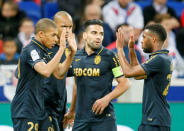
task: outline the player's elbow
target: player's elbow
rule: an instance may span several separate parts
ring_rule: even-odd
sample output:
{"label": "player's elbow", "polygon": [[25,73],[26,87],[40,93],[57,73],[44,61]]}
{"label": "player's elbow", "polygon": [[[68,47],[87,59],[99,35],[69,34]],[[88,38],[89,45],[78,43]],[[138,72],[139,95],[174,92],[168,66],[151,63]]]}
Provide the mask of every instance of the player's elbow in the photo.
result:
{"label": "player's elbow", "polygon": [[42,72],[42,75],[47,78],[49,78],[51,74],[51,73],[47,71],[43,71],[45,72]]}
{"label": "player's elbow", "polygon": [[130,87],[130,82],[127,78],[125,82],[124,81],[124,86],[125,90],[128,90]]}
{"label": "player's elbow", "polygon": [[121,88],[123,92],[127,91],[130,87],[130,83],[129,79],[128,79],[124,77],[120,83],[120,87],[123,87]]}

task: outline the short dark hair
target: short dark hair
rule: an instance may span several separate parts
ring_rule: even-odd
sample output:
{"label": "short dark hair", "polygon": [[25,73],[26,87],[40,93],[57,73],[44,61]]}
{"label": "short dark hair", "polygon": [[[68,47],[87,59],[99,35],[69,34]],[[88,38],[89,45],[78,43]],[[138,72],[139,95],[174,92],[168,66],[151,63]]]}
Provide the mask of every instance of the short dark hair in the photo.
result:
{"label": "short dark hair", "polygon": [[167,36],[167,34],[165,28],[160,24],[149,24],[151,25],[147,25],[144,30],[147,29],[152,33],[156,34],[160,40],[160,41],[164,42],[166,40]]}
{"label": "short dark hair", "polygon": [[56,28],[57,30],[57,27],[55,23],[55,22],[50,19],[46,18],[44,18],[40,19],[36,24],[35,29],[35,33],[36,35],[39,31],[48,32],[46,31],[50,28]]}
{"label": "short dark hair", "polygon": [[83,31],[84,31],[91,25],[99,25],[103,27],[103,21],[98,19],[92,19],[94,20],[90,20],[86,21],[84,25],[83,26]]}
{"label": "short dark hair", "polygon": [[130,25],[127,23],[123,23],[116,26],[116,32],[118,32],[118,29],[123,26],[129,27]]}

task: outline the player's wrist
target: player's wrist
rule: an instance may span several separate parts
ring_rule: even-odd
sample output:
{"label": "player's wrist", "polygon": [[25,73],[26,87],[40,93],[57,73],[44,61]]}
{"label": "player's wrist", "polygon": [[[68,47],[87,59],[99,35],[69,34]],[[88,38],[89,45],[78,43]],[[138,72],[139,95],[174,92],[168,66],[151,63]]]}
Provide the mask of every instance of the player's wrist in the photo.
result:
{"label": "player's wrist", "polygon": [[123,49],[123,47],[117,47],[117,51],[122,51]]}
{"label": "player's wrist", "polygon": [[69,109],[69,111],[67,112],[74,114],[75,113],[75,109]]}
{"label": "player's wrist", "polygon": [[73,57],[75,56],[76,52],[77,51],[71,51],[70,53],[70,57],[74,58]]}
{"label": "player's wrist", "polygon": [[110,102],[112,99],[113,98],[109,95],[106,95],[105,97],[106,101]]}
{"label": "player's wrist", "polygon": [[60,46],[59,50],[60,52],[64,52],[65,48]]}

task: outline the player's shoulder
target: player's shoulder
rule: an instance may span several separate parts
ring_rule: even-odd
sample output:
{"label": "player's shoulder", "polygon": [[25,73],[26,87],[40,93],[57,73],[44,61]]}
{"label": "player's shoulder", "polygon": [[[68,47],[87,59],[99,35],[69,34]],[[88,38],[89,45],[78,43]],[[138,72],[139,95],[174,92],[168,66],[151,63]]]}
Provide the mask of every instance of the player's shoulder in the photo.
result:
{"label": "player's shoulder", "polygon": [[160,65],[163,65],[169,62],[170,62],[170,56],[169,58],[168,54],[167,54],[160,53],[156,54],[150,57],[150,59],[149,59],[144,63],[147,63],[151,61],[156,62],[158,65],[160,62]]}
{"label": "player's shoulder", "polygon": [[22,50],[21,54],[24,55],[22,54],[27,54],[29,52],[33,49],[35,49],[34,45],[30,43],[29,44],[25,46]]}
{"label": "player's shoulder", "polygon": [[23,51],[30,51],[34,49],[37,49],[39,47],[37,46],[31,42],[23,48]]}
{"label": "player's shoulder", "polygon": [[28,44],[26,47],[23,48],[21,55],[25,58],[27,58],[27,56],[34,55],[38,55],[42,52],[40,47],[39,47],[33,43]]}
{"label": "player's shoulder", "polygon": [[166,63],[167,62],[171,62],[171,59],[168,54],[160,54],[159,56],[158,54],[158,58],[163,62]]}
{"label": "player's shoulder", "polygon": [[79,51],[78,49],[75,55],[75,56],[79,57],[77,56],[82,56],[84,53],[84,49],[80,49]]}
{"label": "player's shoulder", "polygon": [[111,56],[115,56],[116,55],[113,51],[108,49],[105,47],[104,48],[102,52],[102,55]]}

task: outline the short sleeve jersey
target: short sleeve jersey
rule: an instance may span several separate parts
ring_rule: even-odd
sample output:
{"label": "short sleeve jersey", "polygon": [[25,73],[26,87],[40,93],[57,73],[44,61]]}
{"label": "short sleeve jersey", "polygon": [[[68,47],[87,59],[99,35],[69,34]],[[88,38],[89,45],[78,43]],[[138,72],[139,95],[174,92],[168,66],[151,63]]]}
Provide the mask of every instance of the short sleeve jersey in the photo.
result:
{"label": "short sleeve jersey", "polygon": [[168,51],[166,50],[160,50],[155,52],[150,55],[150,59],[141,65],[144,70],[146,73],[147,77],[144,81],[143,98],[142,120],[142,123],[145,124],[152,125],[167,126],[169,127],[171,123],[171,118],[169,108],[169,106],[167,102],[166,97],[167,96],[170,84],[172,71],[173,69],[172,63],[168,55]]}
{"label": "short sleeve jersey", "polygon": [[[50,113],[48,114],[53,114],[59,116],[64,115],[66,106],[66,100],[67,95],[65,86],[66,84],[66,76],[62,79],[56,79],[52,74],[49,78],[45,78],[44,83],[44,92],[45,102],[46,110]],[[50,50],[52,53],[51,58],[53,58],[57,52],[59,48],[59,46],[57,45]],[[62,63],[66,58],[67,47],[65,50],[65,53],[63,54],[60,62]]]}
{"label": "short sleeve jersey", "polygon": [[102,121],[107,118],[111,119],[115,119],[114,111],[113,106],[111,102],[110,103],[105,109],[102,115],[95,115],[92,111],[92,107],[95,101],[103,97],[112,91],[112,81],[114,77],[118,78],[123,76],[117,57],[113,52],[107,49],[102,46],[102,47],[97,50],[92,54],[91,55],[87,55],[86,51],[83,49],[77,52],[72,64],[72,68],[69,71],[69,75],[73,74],[76,78],[77,88],[77,94],[76,111],[76,115],[75,120],[78,121],[84,121],[88,122],[97,121]]}
{"label": "short sleeve jersey", "polygon": [[43,89],[43,81],[44,77],[37,72],[34,68],[35,64],[39,62],[44,61],[46,64],[50,59],[50,53],[49,53],[47,48],[40,43],[34,38],[33,38],[29,45],[28,45],[23,49],[19,59],[18,68],[18,82],[16,90],[16,93],[13,99],[11,106],[11,110],[12,118],[26,118],[38,120],[42,120],[46,118],[48,116],[45,112],[44,104]]}

